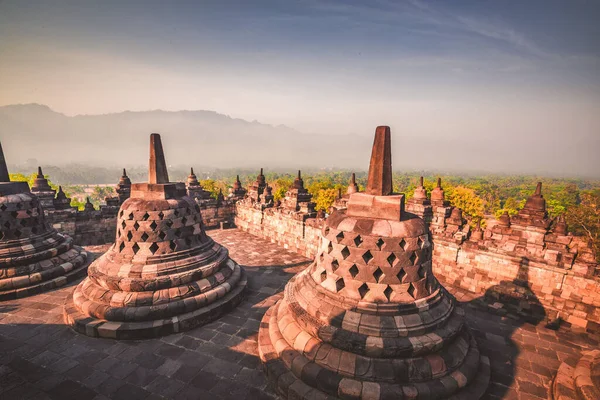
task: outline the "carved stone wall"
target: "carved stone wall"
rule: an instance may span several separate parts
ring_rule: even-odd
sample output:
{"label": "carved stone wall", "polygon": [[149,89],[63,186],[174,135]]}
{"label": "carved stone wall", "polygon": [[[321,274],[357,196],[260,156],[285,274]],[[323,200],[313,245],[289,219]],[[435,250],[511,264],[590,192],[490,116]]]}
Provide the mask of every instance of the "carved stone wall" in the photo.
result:
{"label": "carved stone wall", "polygon": [[[115,229],[117,217],[118,207],[102,206],[100,210],[88,211],[79,211],[73,208],[45,212],[47,221],[56,229],[60,232],[67,234],[73,238],[75,244],[80,245],[96,245],[114,242],[116,233]],[[235,202],[231,200],[225,200],[221,204],[217,204],[216,199],[208,202],[198,202],[202,216],[206,229],[211,229],[220,228],[222,223],[225,227],[233,226],[235,213]]]}
{"label": "carved stone wall", "polygon": [[[545,235],[515,227],[511,231],[500,232],[500,226],[485,231],[469,229],[465,221],[459,222],[460,214],[452,206],[437,207],[430,226],[433,245],[433,271],[441,282],[480,295],[484,294],[489,305],[496,308],[506,307],[505,303],[510,300],[514,303],[508,311],[520,314],[526,317],[541,311],[549,320],[558,317],[572,324],[596,332],[600,332],[600,271],[587,247],[580,238],[550,232]],[[303,218],[301,213],[287,213],[277,207],[262,209],[242,201],[237,203],[235,221],[238,228],[311,258],[318,254],[319,233],[325,220],[314,218]],[[500,283],[516,281],[514,289],[519,295],[497,292],[504,286]],[[537,310],[527,298],[534,295],[545,310]],[[520,242],[514,242],[515,235],[520,237]]]}
{"label": "carved stone wall", "polygon": [[281,207],[275,207],[261,208],[248,201],[237,202],[236,208],[235,225],[240,229],[254,235],[265,239],[310,258],[317,254],[318,248],[320,231],[323,225],[324,219],[310,217],[315,213],[294,212]]}

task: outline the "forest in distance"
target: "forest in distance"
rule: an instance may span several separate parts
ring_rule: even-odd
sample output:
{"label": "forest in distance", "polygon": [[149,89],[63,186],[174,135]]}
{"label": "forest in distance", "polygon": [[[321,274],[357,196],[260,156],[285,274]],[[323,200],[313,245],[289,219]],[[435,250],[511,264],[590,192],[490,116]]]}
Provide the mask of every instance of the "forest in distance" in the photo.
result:
{"label": "forest in distance", "polygon": [[[571,231],[575,234],[588,237],[598,255],[600,251],[600,180],[543,177],[524,175],[483,175],[422,172],[394,172],[393,177],[394,191],[410,198],[418,185],[420,176],[424,176],[424,184],[429,193],[436,186],[437,178],[441,178],[446,198],[452,205],[462,208],[464,216],[473,227],[479,223],[484,226],[488,220],[497,218],[506,211],[510,215],[515,215],[535,189],[537,182],[542,182],[542,190],[550,217],[564,216]],[[351,177],[352,171],[311,170],[301,173],[305,188],[312,194],[318,210],[328,211],[340,192],[345,194]],[[114,187],[120,175],[112,173],[113,184],[72,184],[70,179],[64,180],[64,171],[57,166],[43,169],[52,186],[56,188],[61,184],[66,194],[72,198],[72,205],[82,209],[87,196],[96,207],[104,203],[105,196],[115,196]],[[216,197],[221,190],[226,196],[238,175],[244,187],[248,188],[256,179],[258,171],[232,169],[228,170],[195,171],[202,186]],[[297,171],[265,171],[266,182],[272,187],[275,201],[282,199],[297,175]],[[146,168],[139,167],[126,170],[133,183],[146,180]],[[171,181],[185,181],[189,172],[177,167],[170,172]],[[28,181],[31,185],[36,174],[11,173],[11,180]],[[367,171],[357,171],[356,180],[361,190],[366,186]],[[75,170],[82,174],[86,171]]]}

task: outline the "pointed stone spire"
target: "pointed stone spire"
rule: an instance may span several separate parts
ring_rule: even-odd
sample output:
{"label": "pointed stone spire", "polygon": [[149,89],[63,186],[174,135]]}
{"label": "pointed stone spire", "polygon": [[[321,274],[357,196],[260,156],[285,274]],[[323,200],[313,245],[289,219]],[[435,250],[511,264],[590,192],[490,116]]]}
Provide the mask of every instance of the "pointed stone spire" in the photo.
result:
{"label": "pointed stone spire", "polygon": [[554,233],[561,235],[566,235],[568,230],[567,226],[566,221],[563,215],[559,215],[557,218],[556,223],[554,229]]}
{"label": "pointed stone spire", "polygon": [[58,199],[63,199],[67,198],[66,195],[63,190],[61,185],[59,185],[59,188],[56,197]]}
{"label": "pointed stone spire", "polygon": [[392,194],[392,177],[391,154],[391,135],[389,126],[377,126],[375,136],[370,163],[366,192],[368,194],[379,196],[386,196]]}
{"label": "pointed stone spire", "polygon": [[126,170],[124,167],[123,170],[122,176],[125,177],[127,176]]}
{"label": "pointed stone spire", "polygon": [[426,200],[427,198],[427,193],[425,188],[424,187],[424,180],[422,175],[419,180],[419,185],[415,190],[413,196],[414,199],[422,200]]}
{"label": "pointed stone spire", "polygon": [[94,206],[91,202],[89,196],[86,198],[86,202],[84,206],[84,210],[87,211],[93,211],[95,210]]}
{"label": "pointed stone spire", "polygon": [[150,147],[149,170],[149,179],[148,183],[153,184],[162,184],[169,183],[169,179],[160,135],[154,132],[150,137]]}
{"label": "pointed stone spire", "polygon": [[196,175],[195,174],[193,168],[191,168],[190,171],[190,175],[188,176],[187,183],[188,188],[191,187],[195,187],[200,186],[199,182]]}
{"label": "pointed stone spire", "polygon": [[40,193],[43,192],[48,192],[48,196],[50,196],[53,200],[55,191],[49,186],[48,181],[44,176],[41,166],[38,166],[38,172],[36,178],[35,178],[31,188],[31,191],[37,194],[43,198],[42,205],[46,207],[48,206],[45,196]]}
{"label": "pointed stone spire", "polygon": [[58,193],[57,191],[56,197],[53,202],[55,209],[60,210],[64,210],[69,209],[71,208],[70,203],[71,203],[71,199],[67,197],[62,188],[62,186],[59,186]]}
{"label": "pointed stone spire", "polygon": [[301,172],[302,171],[298,170],[297,178],[294,181],[293,188],[298,189],[304,189],[302,177],[301,179]]}
{"label": "pointed stone spire", "polygon": [[431,198],[432,204],[440,206],[444,204],[445,200],[445,196],[442,187],[441,179],[442,178],[438,177],[437,182],[437,187],[432,190],[431,194]]}
{"label": "pointed stone spire", "polygon": [[352,173],[350,183],[347,189],[347,194],[350,194],[355,193],[359,191],[358,185],[356,183],[355,173]]}
{"label": "pointed stone spire", "polygon": [[542,182],[538,182],[534,193],[535,196],[541,196],[542,184]]}
{"label": "pointed stone spire", "polygon": [[1,143],[0,144],[0,183],[10,182],[9,174]]}

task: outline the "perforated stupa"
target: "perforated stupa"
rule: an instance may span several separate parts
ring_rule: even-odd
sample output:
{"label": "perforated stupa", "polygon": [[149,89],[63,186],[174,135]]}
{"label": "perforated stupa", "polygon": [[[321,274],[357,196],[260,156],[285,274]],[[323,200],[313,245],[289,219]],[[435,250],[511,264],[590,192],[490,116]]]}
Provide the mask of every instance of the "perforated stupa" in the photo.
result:
{"label": "perforated stupa", "polygon": [[128,339],[155,337],[189,329],[212,320],[236,306],[243,297],[247,281],[243,269],[229,257],[228,250],[206,235],[199,207],[193,199],[186,195],[185,184],[169,182],[160,136],[152,133],[150,144],[149,182],[131,184],[131,195],[121,206],[118,214],[116,240],[110,249],[90,266],[87,278],[79,284],[65,306],[65,321],[77,331],[89,336]]}
{"label": "perforated stupa", "polygon": [[311,265],[291,279],[285,289],[283,299],[268,310],[262,321],[259,333],[259,353],[269,379],[284,398],[305,399],[336,397],[347,399],[479,399],[486,390],[490,372],[488,359],[481,356],[476,342],[464,322],[464,313],[432,273],[432,245],[427,227],[423,219],[404,210],[404,196],[392,193],[391,140],[389,127],[381,126],[376,129],[366,191],[351,193],[346,208],[333,212],[323,227],[319,252]]}

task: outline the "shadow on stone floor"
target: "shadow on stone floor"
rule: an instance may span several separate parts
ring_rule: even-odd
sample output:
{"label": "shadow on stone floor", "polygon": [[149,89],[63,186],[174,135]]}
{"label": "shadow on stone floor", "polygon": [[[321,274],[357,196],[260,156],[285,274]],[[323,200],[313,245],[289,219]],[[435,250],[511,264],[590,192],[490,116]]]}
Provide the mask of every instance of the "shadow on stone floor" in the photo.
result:
{"label": "shadow on stone floor", "polygon": [[152,399],[156,398],[271,399],[275,397],[267,385],[257,353],[257,334],[260,321],[266,310],[278,300],[287,281],[296,273],[308,265],[310,261],[297,256],[294,260],[273,260],[272,264],[260,266],[244,265],[245,260],[239,259],[249,275],[248,295],[238,307],[215,321],[198,328],[157,339],[132,341],[121,341],[91,338],[77,334],[62,323],[62,305],[77,283],[31,297],[0,304],[0,398],[39,399]]}
{"label": "shadow on stone floor", "polygon": [[[281,297],[284,286],[292,276],[309,265],[309,260],[264,241],[235,230],[208,233],[227,247],[227,242],[235,242],[237,246],[229,246],[231,256],[245,268],[249,277],[249,292],[247,297],[235,310],[204,326],[158,339],[138,341],[121,341],[91,338],[74,333],[62,322],[62,304],[77,283],[27,298],[0,303],[0,398],[47,399],[122,399],[126,400],[170,398],[251,399],[271,399],[275,396],[268,386],[257,353],[257,332],[264,312]],[[486,294],[478,299],[461,304],[467,311],[467,321],[484,354],[490,356],[493,378],[486,398],[540,398],[562,361],[575,362],[582,349],[598,346],[598,342],[563,329],[555,331],[544,328],[542,320],[526,322],[508,315],[496,315],[480,305],[494,288],[490,288]],[[519,277],[496,286],[517,285],[525,289],[529,288],[528,278]],[[530,303],[540,303],[533,296]]]}
{"label": "shadow on stone floor", "polygon": [[[526,375],[523,380],[517,381],[517,367],[521,346],[513,338],[514,334],[522,328],[537,331],[546,317],[546,312],[536,295],[531,290],[528,274],[527,262],[523,261],[516,277],[511,281],[503,281],[487,289],[485,294],[481,297],[465,303],[461,303],[467,312],[467,322],[480,347],[482,353],[490,358],[491,368],[491,375],[490,384],[484,398],[494,399],[511,398],[517,398],[517,392],[528,394],[542,398],[546,398],[547,383],[535,375],[531,376]],[[499,301],[512,312],[513,318],[497,316],[489,313],[478,315],[482,304],[493,304]],[[550,378],[552,374],[548,369],[546,376]]]}

